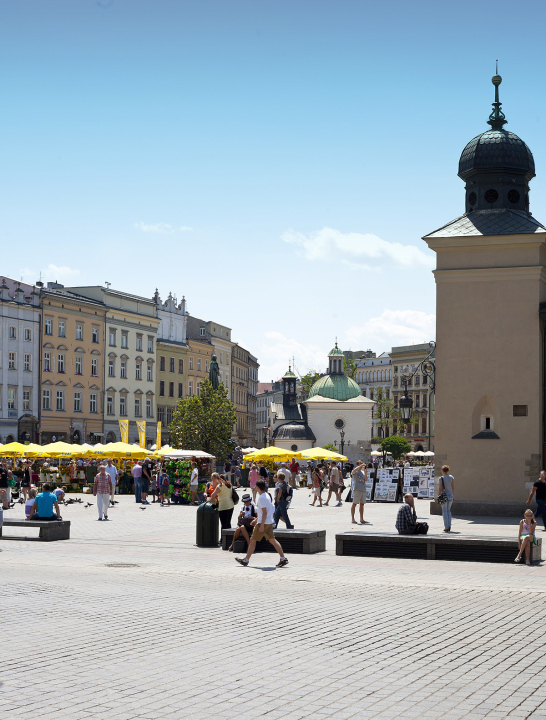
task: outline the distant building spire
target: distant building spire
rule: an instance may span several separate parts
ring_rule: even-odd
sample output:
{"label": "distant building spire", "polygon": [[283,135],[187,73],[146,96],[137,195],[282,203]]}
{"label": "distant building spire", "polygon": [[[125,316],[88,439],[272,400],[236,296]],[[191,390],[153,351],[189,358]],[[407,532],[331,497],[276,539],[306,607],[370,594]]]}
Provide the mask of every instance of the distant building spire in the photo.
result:
{"label": "distant building spire", "polygon": [[498,73],[498,59],[496,62],[496,74],[492,77],[492,82],[495,87],[495,102],[492,104],[494,109],[490,115],[488,122],[493,130],[502,130],[503,125],[507,123],[505,116],[501,109],[501,104],[499,100],[499,86],[502,82],[502,78]]}

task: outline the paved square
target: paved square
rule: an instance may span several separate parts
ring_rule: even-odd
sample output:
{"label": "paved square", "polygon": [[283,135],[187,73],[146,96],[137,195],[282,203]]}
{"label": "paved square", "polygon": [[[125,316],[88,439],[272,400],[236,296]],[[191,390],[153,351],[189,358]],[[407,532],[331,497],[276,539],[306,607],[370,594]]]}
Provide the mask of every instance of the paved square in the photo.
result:
{"label": "paved square", "polygon": [[[288,568],[275,570],[275,555],[255,555],[248,569],[235,564],[232,553],[195,547],[195,508],[150,506],[143,510],[125,495],[110,513],[111,522],[97,522],[96,506],[71,505],[63,508],[63,517],[72,520],[72,540],[52,543],[0,540],[2,627],[0,687],[0,718],[115,719],[200,718],[374,718],[403,720],[417,718],[546,718],[546,662],[539,638],[546,607],[546,575],[545,568],[477,563],[335,557],[334,532],[351,529],[348,505],[311,509],[307,492],[298,489],[290,513],[296,527],[327,530],[327,552],[311,556],[291,556]],[[517,524],[510,519],[456,519],[453,530],[471,534],[516,535]],[[397,505],[368,504],[365,512],[373,530],[392,530]],[[428,502],[417,501],[418,515],[430,522],[432,533],[441,530],[441,518],[428,516]],[[18,506],[5,517],[22,516],[22,506]]]}

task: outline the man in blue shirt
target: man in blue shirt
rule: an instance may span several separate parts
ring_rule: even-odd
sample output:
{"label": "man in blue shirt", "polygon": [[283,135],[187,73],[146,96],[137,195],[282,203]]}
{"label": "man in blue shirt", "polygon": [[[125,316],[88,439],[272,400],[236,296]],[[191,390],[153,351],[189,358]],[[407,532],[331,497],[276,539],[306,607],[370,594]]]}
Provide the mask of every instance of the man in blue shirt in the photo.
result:
{"label": "man in blue shirt", "polygon": [[[60,511],[56,495],[50,492],[51,488],[50,483],[45,483],[43,486],[43,492],[38,494],[35,499],[28,520],[61,520]],[[55,507],[56,514],[52,511]]]}

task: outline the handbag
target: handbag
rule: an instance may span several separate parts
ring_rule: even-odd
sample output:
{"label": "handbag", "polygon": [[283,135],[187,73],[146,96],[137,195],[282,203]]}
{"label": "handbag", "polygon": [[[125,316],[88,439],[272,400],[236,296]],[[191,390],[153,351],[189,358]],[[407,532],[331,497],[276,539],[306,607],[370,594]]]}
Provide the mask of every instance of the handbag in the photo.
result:
{"label": "handbag", "polygon": [[447,493],[443,489],[439,494],[436,500],[440,505],[447,503],[448,499]]}
{"label": "handbag", "polygon": [[239,496],[235,489],[235,488],[232,487],[232,493],[231,495],[234,505],[237,505],[239,502]]}
{"label": "handbag", "polygon": [[424,522],[420,522],[416,524],[415,530],[415,534],[424,535],[428,534],[428,530],[429,528],[428,523]]}

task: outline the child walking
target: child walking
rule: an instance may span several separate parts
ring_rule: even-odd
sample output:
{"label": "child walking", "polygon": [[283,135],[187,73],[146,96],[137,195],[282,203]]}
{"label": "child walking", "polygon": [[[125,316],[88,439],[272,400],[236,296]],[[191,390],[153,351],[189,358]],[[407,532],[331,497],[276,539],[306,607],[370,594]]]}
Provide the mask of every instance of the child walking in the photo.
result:
{"label": "child walking", "polygon": [[514,562],[520,562],[525,551],[526,565],[531,565],[530,558],[531,548],[531,544],[537,544],[535,533],[536,531],[536,522],[533,511],[529,509],[527,509],[524,514],[524,518],[520,521],[518,531],[518,536],[519,552]]}

